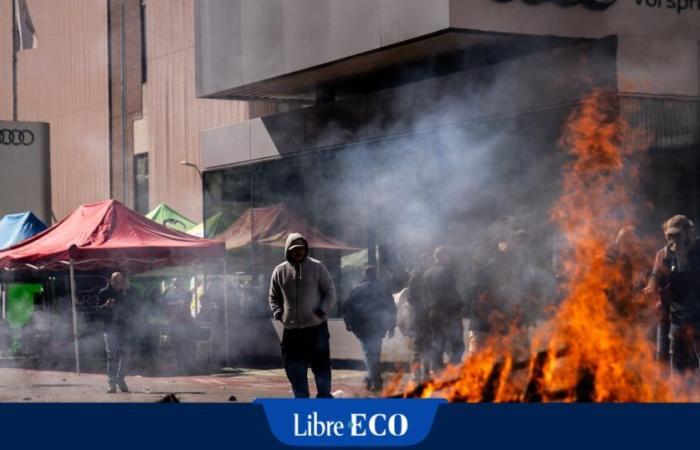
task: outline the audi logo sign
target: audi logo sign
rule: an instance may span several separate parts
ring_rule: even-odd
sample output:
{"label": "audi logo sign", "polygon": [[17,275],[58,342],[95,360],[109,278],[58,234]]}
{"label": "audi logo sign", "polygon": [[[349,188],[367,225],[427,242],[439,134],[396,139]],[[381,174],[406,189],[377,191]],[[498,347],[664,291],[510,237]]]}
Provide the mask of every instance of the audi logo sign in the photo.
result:
{"label": "audi logo sign", "polygon": [[25,129],[0,129],[0,144],[9,145],[29,145],[33,144],[35,139],[34,134],[31,130]]}

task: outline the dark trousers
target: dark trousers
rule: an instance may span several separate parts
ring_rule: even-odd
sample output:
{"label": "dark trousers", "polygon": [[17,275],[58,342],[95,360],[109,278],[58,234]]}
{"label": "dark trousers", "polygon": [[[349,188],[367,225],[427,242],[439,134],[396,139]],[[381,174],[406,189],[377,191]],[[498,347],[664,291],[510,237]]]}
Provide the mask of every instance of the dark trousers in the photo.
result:
{"label": "dark trousers", "polygon": [[421,320],[416,320],[411,361],[411,365],[415,381],[421,382],[425,381],[429,376],[433,360],[433,342],[432,333],[429,321],[426,318]]}
{"label": "dark trousers", "polygon": [[697,372],[700,367],[700,326],[688,324],[670,324],[670,359],[671,367],[674,372],[679,372],[687,370],[692,370]]}
{"label": "dark trousers", "polygon": [[660,321],[657,326],[656,335],[656,359],[660,361],[668,362],[670,355],[670,322],[666,321]]}
{"label": "dark trousers", "polygon": [[380,359],[383,336],[378,333],[373,333],[366,336],[362,336],[360,339],[361,345],[367,371],[366,377],[368,381],[374,388],[378,388],[382,386],[381,369],[381,363]]}
{"label": "dark trousers", "polygon": [[127,362],[128,352],[126,338],[112,331],[108,331],[104,333],[105,348],[107,364],[107,373],[110,386],[114,387],[124,379],[127,369]]}
{"label": "dark trousers", "polygon": [[433,342],[433,368],[439,369],[444,366],[442,355],[446,353],[451,364],[460,364],[465,349],[464,336],[464,331],[461,314],[459,310],[447,310],[445,311],[434,311],[430,317]]}
{"label": "dark trousers", "polygon": [[317,398],[332,398],[331,391],[331,373],[329,335],[327,321],[317,326],[298,329],[284,329],[281,345],[282,358],[286,374],[292,386],[295,398],[306,398],[310,397],[307,375],[308,368],[311,367],[314,376],[318,394]]}

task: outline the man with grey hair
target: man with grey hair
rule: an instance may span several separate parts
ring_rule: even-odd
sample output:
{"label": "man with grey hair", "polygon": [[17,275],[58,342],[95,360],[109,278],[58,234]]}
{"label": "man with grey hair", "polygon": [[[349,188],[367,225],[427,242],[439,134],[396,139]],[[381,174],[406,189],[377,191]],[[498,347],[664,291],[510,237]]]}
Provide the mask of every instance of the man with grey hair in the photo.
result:
{"label": "man with grey hair", "polygon": [[108,393],[116,393],[117,384],[122,392],[129,392],[125,379],[127,368],[127,360],[129,332],[131,327],[132,300],[129,294],[129,280],[120,272],[115,272],[111,275],[109,284],[98,292],[99,303],[97,309],[104,323],[104,336],[107,365],[107,371],[109,386]]}
{"label": "man with grey hair", "polygon": [[331,398],[331,372],[329,336],[327,320],[336,303],[336,296],[333,281],[326,267],[318,260],[308,257],[308,242],[300,233],[291,233],[286,240],[285,249],[285,261],[274,269],[271,279],[269,294],[269,302],[274,320],[280,320],[284,326],[281,348],[284,367],[296,398],[306,398],[310,397],[307,374],[310,365],[315,378],[318,398]]}

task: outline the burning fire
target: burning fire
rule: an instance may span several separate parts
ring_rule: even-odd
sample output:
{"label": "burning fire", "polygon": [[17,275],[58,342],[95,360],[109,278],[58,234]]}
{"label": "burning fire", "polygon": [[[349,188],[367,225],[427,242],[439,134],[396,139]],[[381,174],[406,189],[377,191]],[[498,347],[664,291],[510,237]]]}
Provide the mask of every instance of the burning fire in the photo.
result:
{"label": "burning fire", "polygon": [[[641,140],[620,116],[615,99],[594,92],[569,117],[559,144],[571,155],[571,161],[564,167],[562,193],[551,209],[551,218],[569,242],[565,255],[564,280],[561,287],[564,299],[548,321],[537,329],[531,339],[526,338],[527,331],[514,329],[507,337],[490,341],[458,367],[450,367],[425,384],[404,386],[401,396],[422,397],[440,396],[453,401],[584,401],[607,402],[659,402],[687,400],[679,386],[674,386],[664,368],[655,361],[653,344],[648,337],[654,300],[644,296],[633,284],[635,274],[644,274],[649,270],[654,249],[637,238],[633,228],[634,208],[633,196],[636,178],[635,154],[644,149],[632,147]],[[610,258],[610,248],[620,229],[618,249],[624,257]]]}

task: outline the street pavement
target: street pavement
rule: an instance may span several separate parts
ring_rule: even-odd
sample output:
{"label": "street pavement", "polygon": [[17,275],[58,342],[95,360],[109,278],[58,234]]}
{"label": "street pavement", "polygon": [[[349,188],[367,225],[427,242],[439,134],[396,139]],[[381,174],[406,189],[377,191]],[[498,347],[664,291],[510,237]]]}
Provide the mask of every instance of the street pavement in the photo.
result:
{"label": "street pavement", "polygon": [[[78,374],[70,372],[0,368],[0,402],[155,402],[170,394],[174,394],[180,402],[226,402],[230,401],[249,402],[260,397],[292,397],[291,388],[282,369],[229,369],[217,374],[174,377],[127,376],[127,380],[131,393],[107,394],[107,379],[104,374],[88,373]],[[364,389],[363,382],[364,372],[356,370],[333,370],[333,391],[337,397],[365,397],[372,396]],[[312,375],[309,371],[310,388],[313,396],[316,392]]]}

